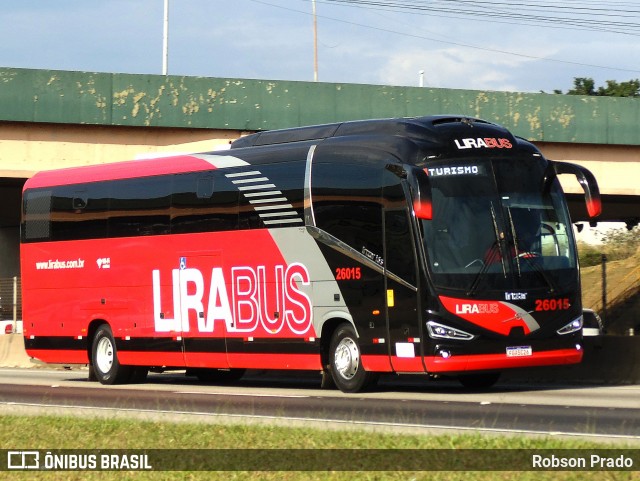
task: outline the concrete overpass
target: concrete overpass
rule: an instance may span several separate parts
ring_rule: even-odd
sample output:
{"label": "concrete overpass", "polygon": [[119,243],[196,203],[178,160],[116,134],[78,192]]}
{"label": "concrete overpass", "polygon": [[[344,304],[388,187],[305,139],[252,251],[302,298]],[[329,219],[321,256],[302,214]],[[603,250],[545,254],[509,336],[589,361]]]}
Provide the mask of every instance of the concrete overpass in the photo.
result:
{"label": "concrete overpass", "polygon": [[[623,221],[633,226],[640,218],[640,146],[640,101],[628,99],[367,85],[98,73],[0,68],[0,278],[19,276],[18,241],[21,189],[25,180],[38,170],[123,160],[147,153],[207,151],[228,143],[246,132],[357,119],[451,113],[483,118],[504,125],[517,135],[534,141],[550,159],[571,161],[585,165],[596,175],[604,195],[604,211],[600,221]],[[574,221],[586,218],[577,183],[564,185],[569,193]]]}

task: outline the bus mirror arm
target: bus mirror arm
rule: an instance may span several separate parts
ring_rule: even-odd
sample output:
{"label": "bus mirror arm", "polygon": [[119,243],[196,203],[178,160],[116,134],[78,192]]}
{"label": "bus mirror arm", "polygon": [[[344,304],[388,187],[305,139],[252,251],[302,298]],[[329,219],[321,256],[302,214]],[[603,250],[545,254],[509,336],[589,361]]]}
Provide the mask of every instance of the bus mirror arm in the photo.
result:
{"label": "bus mirror arm", "polygon": [[433,215],[431,190],[430,181],[426,169],[416,168],[415,167],[410,170],[408,178],[411,190],[414,213],[418,219],[427,220],[431,220]]}
{"label": "bus mirror arm", "polygon": [[553,170],[552,176],[547,176],[547,182],[557,175],[564,174],[574,174],[585,193],[585,201],[588,214],[590,218],[594,218],[600,215],[602,210],[601,196],[597,182],[594,175],[590,171],[584,167],[573,163],[554,161],[550,161],[550,166]]}

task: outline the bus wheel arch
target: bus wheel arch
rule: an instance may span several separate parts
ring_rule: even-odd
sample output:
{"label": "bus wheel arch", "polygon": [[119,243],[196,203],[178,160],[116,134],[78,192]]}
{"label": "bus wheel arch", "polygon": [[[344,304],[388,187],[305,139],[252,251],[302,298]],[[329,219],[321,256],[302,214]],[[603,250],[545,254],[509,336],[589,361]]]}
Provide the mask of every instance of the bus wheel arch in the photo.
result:
{"label": "bus wheel arch", "polygon": [[131,366],[123,366],[118,360],[116,344],[110,325],[104,321],[96,324],[92,334],[90,364],[91,376],[102,384],[108,385],[125,383],[130,379],[132,372]]}
{"label": "bus wheel arch", "polygon": [[364,390],[371,386],[377,379],[377,373],[366,371],[362,364],[359,338],[353,324],[342,319],[334,320],[327,326],[323,326],[322,335],[323,341],[323,377],[330,377],[336,387],[342,391],[352,393]]}
{"label": "bus wheel arch", "polygon": [[87,330],[87,341],[86,345],[88,364],[89,372],[88,376],[88,380],[92,382],[98,381],[93,368],[93,341],[96,331],[101,324],[105,324],[108,322],[103,319],[93,319],[89,324]]}

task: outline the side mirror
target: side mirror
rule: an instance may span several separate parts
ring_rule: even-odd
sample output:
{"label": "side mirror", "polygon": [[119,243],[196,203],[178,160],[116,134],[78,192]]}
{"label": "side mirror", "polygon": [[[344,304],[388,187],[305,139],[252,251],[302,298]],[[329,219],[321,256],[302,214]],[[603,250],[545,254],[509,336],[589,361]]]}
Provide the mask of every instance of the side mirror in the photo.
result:
{"label": "side mirror", "polygon": [[414,211],[417,218],[425,220],[431,220],[433,215],[431,189],[429,178],[426,169],[412,168],[408,173],[407,178],[410,186]]}
{"label": "side mirror", "polygon": [[[567,162],[549,161],[549,165],[553,170],[553,176],[564,174],[570,174],[575,175],[585,194],[585,201],[588,214],[590,218],[594,218],[600,215],[602,211],[602,206],[601,197],[598,185],[594,175],[587,169],[579,165]],[[547,181],[552,180],[548,178]]]}

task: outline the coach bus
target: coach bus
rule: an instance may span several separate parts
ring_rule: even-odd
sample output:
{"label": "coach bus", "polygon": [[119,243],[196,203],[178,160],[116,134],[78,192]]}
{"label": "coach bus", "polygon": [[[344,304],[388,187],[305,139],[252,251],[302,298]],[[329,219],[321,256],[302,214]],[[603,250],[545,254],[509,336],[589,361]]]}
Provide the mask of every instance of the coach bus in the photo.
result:
{"label": "coach bus", "polygon": [[357,121],[256,133],[237,139],[228,150],[38,172],[24,186],[21,240],[24,334],[27,354],[48,363],[89,364],[90,376],[104,384],[143,381],[149,370],[180,370],[208,381],[238,379],[246,369],[313,370],[344,392],[356,392],[370,386],[381,373],[417,373],[458,378],[465,386],[490,387],[505,369],[578,363],[582,357],[582,309],[577,255],[567,204],[557,176],[574,175],[583,188],[588,215],[597,216],[602,206],[594,175],[579,165],[547,160],[535,146],[495,124],[477,119],[448,116]]}

